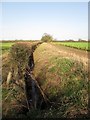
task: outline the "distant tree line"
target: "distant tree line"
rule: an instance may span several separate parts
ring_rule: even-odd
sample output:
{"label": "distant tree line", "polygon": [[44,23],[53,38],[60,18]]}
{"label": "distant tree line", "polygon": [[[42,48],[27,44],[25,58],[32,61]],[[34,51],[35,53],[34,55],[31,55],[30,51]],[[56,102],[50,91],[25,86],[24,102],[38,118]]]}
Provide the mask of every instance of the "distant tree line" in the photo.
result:
{"label": "distant tree line", "polygon": [[81,40],[83,39],[74,40],[70,39],[68,40],[64,40],[61,42],[65,42],[63,41],[68,42],[86,42],[86,40]]}

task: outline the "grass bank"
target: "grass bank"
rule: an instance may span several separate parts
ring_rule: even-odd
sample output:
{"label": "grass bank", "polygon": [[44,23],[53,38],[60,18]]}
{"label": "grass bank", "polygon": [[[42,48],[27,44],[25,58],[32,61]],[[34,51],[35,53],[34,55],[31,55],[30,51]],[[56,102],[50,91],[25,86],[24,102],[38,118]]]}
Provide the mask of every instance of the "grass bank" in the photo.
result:
{"label": "grass bank", "polygon": [[[79,62],[74,60],[69,58],[70,59],[64,57],[58,53],[57,49],[51,45],[47,43],[43,43],[38,47],[34,53],[35,64],[34,73],[36,78],[43,90],[46,94],[51,102],[54,102],[54,108],[51,108],[51,111],[47,112],[46,116],[51,117],[73,117],[77,116],[80,117],[80,115],[87,114],[88,100],[88,74],[83,68],[83,63],[77,63]],[[56,105],[56,109],[55,107]]]}

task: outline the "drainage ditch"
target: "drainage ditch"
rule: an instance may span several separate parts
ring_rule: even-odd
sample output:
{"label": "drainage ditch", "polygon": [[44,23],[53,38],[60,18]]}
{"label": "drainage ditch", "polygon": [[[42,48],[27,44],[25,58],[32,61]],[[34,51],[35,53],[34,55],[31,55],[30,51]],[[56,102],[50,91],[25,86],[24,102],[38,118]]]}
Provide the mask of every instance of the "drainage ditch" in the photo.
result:
{"label": "drainage ditch", "polygon": [[24,73],[25,88],[24,87],[26,97],[27,105],[28,110],[33,109],[43,109],[47,108],[50,103],[48,99],[41,88],[40,87],[38,83],[35,79],[33,73],[34,66],[34,62],[33,53],[29,56],[28,67],[26,67],[25,74]]}
{"label": "drainage ditch", "polygon": [[[19,114],[25,114],[26,116],[27,112],[28,112],[32,110],[41,110],[46,109],[51,106],[51,103],[48,98],[43,91],[35,78],[33,72],[34,66],[35,68],[34,58],[33,54],[35,50],[39,44],[37,44],[33,46],[29,49],[29,48],[26,43],[26,45],[22,43],[21,43],[14,45],[11,50],[11,66],[9,74],[8,72],[7,80],[6,85],[7,83],[7,90],[9,90],[8,96],[6,98],[4,102],[6,102],[10,95],[12,101],[12,99],[11,95],[12,95],[14,100],[13,101],[11,104],[12,108],[14,108],[11,113],[9,113],[7,111],[7,115],[4,116],[8,116],[10,114],[10,118],[12,116],[11,114],[13,114],[13,110],[17,111],[16,112],[15,114],[21,115]],[[17,106],[17,108],[13,107],[13,105]],[[14,102],[15,104],[12,103]],[[26,54],[27,52],[27,56]]]}

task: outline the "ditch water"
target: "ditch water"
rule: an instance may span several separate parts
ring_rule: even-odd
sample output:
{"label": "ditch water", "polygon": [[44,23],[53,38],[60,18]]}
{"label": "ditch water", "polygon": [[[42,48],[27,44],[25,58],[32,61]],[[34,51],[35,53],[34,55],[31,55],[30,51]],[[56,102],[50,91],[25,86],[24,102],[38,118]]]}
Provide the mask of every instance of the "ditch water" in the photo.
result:
{"label": "ditch water", "polygon": [[44,109],[46,105],[46,108],[48,104],[48,100],[44,93],[40,87],[38,83],[35,79],[33,73],[34,66],[34,62],[33,53],[29,56],[28,66],[25,71],[24,79],[25,83],[25,91],[27,102],[27,106],[28,110],[33,109],[39,109],[37,108],[42,109]]}

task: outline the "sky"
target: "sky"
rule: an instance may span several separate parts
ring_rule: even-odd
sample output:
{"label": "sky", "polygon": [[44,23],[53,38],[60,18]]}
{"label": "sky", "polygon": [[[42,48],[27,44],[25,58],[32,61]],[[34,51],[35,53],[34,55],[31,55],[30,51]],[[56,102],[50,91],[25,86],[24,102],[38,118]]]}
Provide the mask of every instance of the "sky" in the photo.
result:
{"label": "sky", "polygon": [[[74,40],[83,39],[87,40],[88,38],[88,3],[86,2],[3,2],[2,5],[2,29],[0,33],[0,39],[7,40],[13,40],[20,39],[27,40],[25,39],[32,40],[37,40],[41,39],[42,35],[45,33],[47,33],[53,36],[54,39],[61,40],[65,40],[72,39]],[[1,7],[1,3],[0,5]]]}

